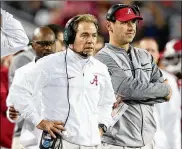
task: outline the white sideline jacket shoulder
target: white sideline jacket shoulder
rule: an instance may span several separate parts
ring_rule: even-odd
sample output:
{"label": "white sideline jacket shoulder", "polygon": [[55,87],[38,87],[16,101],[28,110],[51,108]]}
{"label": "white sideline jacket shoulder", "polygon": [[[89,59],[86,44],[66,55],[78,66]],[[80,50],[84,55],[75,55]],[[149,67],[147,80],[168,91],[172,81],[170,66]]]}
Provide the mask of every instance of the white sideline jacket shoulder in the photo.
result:
{"label": "white sideline jacket shoulder", "polygon": [[[42,119],[38,114],[34,106],[31,104],[29,99],[34,97],[36,94],[41,92],[42,96],[42,105],[43,111],[42,115],[44,119],[57,120],[65,122],[66,118],[68,114],[68,105],[67,84],[69,80],[69,92],[70,110],[70,114],[66,126],[69,136],[62,136],[67,140],[76,144],[88,146],[94,146],[100,144],[100,136],[98,127],[98,123],[102,123],[109,126],[112,121],[111,113],[112,111],[112,106],[115,101],[115,97],[114,92],[112,86],[111,79],[108,72],[108,68],[103,64],[91,56],[82,68],[82,63],[80,57],[71,50],[68,50],[67,57],[67,62],[68,78],[67,80],[65,57],[65,52],[62,52],[55,54],[50,55],[39,60],[35,69],[28,74],[25,75],[27,81],[23,83],[21,79],[14,80],[9,92],[8,98],[12,98],[15,108],[20,111],[24,118],[28,119],[30,121],[35,125],[38,125]],[[21,99],[21,103],[17,104]]]}
{"label": "white sideline jacket shoulder", "polygon": [[15,19],[12,14],[9,13],[2,9],[1,10],[1,44],[1,57],[14,53],[24,48],[28,44],[29,40],[21,23],[21,22]]}

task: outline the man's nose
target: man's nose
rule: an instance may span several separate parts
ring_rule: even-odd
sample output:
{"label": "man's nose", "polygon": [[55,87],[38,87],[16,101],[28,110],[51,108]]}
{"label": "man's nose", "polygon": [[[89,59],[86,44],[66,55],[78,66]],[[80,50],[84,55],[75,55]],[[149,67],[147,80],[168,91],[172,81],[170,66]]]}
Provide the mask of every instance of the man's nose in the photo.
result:
{"label": "man's nose", "polygon": [[94,39],[94,37],[90,36],[89,35],[87,42],[88,43],[93,43]]}
{"label": "man's nose", "polygon": [[135,23],[131,22],[133,21],[128,21],[128,23],[127,23],[129,27],[134,27]]}
{"label": "man's nose", "polygon": [[51,45],[45,45],[45,49],[51,50],[49,49],[51,49]]}

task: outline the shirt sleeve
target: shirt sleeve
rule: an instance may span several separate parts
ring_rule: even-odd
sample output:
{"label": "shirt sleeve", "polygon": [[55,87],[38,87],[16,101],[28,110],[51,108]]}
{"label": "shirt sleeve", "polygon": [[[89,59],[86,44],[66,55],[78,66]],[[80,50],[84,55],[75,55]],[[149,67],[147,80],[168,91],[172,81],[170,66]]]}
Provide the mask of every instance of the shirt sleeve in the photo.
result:
{"label": "shirt sleeve", "polygon": [[2,9],[1,10],[1,16],[2,20],[1,25],[1,57],[17,52],[27,45],[29,41],[29,40],[21,23],[21,22],[14,18],[13,15],[9,14],[9,13]]}
{"label": "shirt sleeve", "polygon": [[36,126],[40,123],[42,119],[38,112],[34,103],[34,98],[36,98],[36,97],[37,92],[39,92],[48,78],[45,72],[44,72],[40,69],[38,69],[34,68],[26,74],[27,73],[21,73],[16,71],[14,79],[12,84],[10,88],[9,94],[7,100],[7,106],[14,105],[15,109],[20,112],[21,116],[25,119],[29,120],[31,122]]}
{"label": "shirt sleeve", "polygon": [[103,82],[101,83],[105,83],[101,85],[101,91],[100,98],[101,96],[98,107],[99,109],[99,113],[98,111],[99,115],[98,120],[99,124],[105,124],[107,128],[111,125],[112,119],[112,115],[111,117],[113,103],[116,101],[115,98],[114,91],[112,86],[111,79],[109,75],[108,69],[106,69],[104,75],[105,73],[105,78]]}

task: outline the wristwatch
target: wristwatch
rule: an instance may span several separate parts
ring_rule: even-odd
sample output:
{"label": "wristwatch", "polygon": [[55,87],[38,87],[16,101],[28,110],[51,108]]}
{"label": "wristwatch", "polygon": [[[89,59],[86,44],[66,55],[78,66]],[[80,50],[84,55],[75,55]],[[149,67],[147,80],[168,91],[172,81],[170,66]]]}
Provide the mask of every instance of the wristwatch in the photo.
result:
{"label": "wristwatch", "polygon": [[99,129],[100,127],[103,131],[104,134],[107,130],[107,129],[106,125],[102,124],[97,125],[99,126]]}

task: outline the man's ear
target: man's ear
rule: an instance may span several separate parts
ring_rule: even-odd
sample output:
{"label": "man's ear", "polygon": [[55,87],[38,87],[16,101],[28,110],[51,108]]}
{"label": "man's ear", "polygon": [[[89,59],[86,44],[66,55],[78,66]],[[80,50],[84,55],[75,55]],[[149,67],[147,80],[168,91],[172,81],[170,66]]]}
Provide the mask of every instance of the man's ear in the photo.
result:
{"label": "man's ear", "polygon": [[106,21],[106,26],[108,30],[109,31],[113,32],[112,26],[112,22],[108,21]]}
{"label": "man's ear", "polygon": [[32,42],[31,45],[33,49],[35,48],[35,44],[36,43]]}

